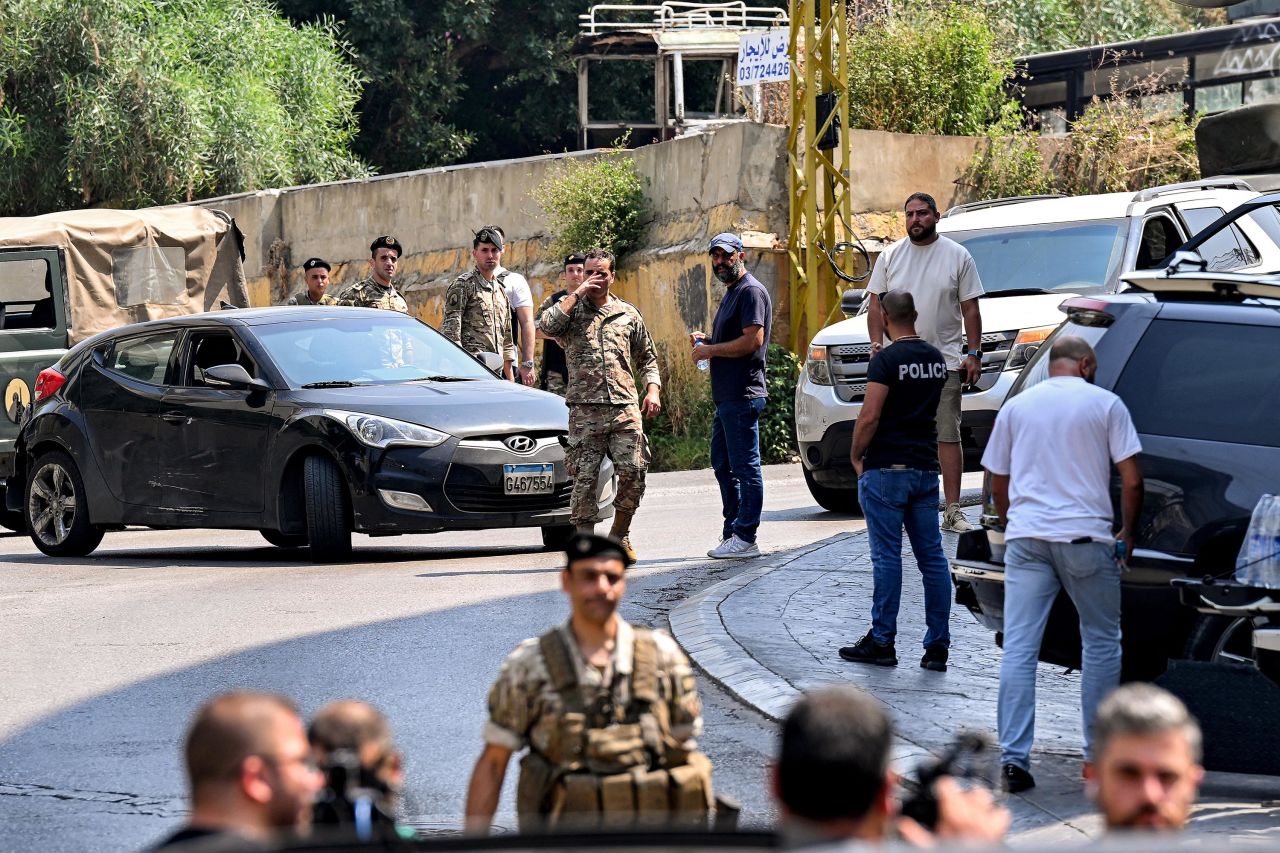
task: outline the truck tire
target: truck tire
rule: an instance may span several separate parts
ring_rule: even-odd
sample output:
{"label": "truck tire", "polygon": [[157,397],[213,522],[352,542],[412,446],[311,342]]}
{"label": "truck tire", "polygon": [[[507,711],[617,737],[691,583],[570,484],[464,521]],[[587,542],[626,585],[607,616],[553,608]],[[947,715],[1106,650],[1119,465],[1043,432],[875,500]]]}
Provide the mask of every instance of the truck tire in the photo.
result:
{"label": "truck tire", "polygon": [[824,486],[816,482],[808,468],[801,464],[806,485],[811,495],[820,507],[832,512],[855,515],[862,515],[857,487],[843,489]]}
{"label": "truck tire", "polygon": [[316,455],[304,459],[303,473],[307,534],[312,560],[316,562],[338,562],[348,559],[351,553],[351,532],[348,520],[346,489],[341,472],[331,459]]}
{"label": "truck tire", "polygon": [[27,482],[24,505],[27,527],[33,542],[40,551],[52,557],[83,557],[94,551],[103,538],[104,530],[91,524],[83,482],[72,458],[62,451],[52,451],[39,457],[31,468],[32,473]]}

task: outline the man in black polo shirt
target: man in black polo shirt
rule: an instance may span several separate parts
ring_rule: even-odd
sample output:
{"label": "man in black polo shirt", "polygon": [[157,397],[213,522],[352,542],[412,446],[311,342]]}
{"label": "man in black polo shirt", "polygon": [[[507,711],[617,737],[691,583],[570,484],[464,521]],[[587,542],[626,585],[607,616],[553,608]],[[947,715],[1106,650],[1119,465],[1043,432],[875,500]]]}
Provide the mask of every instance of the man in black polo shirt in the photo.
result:
{"label": "man in black polo shirt", "polygon": [[[558,341],[537,329],[536,337],[543,340],[543,359],[537,387],[564,397],[566,393],[568,380],[568,369],[564,350]],[[585,276],[585,255],[575,252],[565,257],[562,275],[563,288],[555,292],[542,303],[534,316],[539,317],[548,308],[570,292],[574,291],[583,283]]]}
{"label": "man in black polo shirt", "polygon": [[945,672],[949,646],[950,583],[948,565],[942,549],[938,510],[939,468],[937,452],[936,413],[948,370],[942,353],[915,334],[915,301],[909,292],[902,290],[883,294],[878,305],[893,343],[874,356],[869,364],[867,389],[852,441],[851,460],[858,477],[859,496],[868,528],[874,583],[871,630],[854,645],[838,650],[844,660],[886,666],[897,666],[895,639],[902,581],[902,534],[904,525],[924,583],[926,622],[922,668]]}
{"label": "man in black polo shirt", "polygon": [[708,247],[714,275],[728,287],[715,316],[710,340],[703,332],[691,333],[693,362],[710,361],[712,395],[716,410],[710,445],[711,462],[720,488],[724,521],[721,544],[707,552],[711,558],[732,559],[760,556],[755,534],[760,523],[764,492],[759,445],[759,418],[766,404],[765,364],[771,324],[772,305],[767,289],[747,271],[742,241],[735,235],[727,232],[715,236]]}

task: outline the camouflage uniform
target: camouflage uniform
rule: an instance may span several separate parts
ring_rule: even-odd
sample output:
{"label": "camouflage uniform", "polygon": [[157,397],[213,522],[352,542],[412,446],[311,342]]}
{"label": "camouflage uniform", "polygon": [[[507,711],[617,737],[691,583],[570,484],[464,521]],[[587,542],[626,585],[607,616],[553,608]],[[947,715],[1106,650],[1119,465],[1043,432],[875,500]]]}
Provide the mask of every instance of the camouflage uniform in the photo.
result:
{"label": "camouflage uniform", "polygon": [[538,318],[538,328],[561,343],[565,350],[569,373],[566,403],[570,406],[569,437],[566,465],[574,481],[571,503],[571,522],[578,526],[594,525],[598,511],[596,486],[599,468],[607,452],[620,477],[615,502],[614,537],[624,538],[644,491],[645,472],[651,457],[642,427],[637,385],[632,374],[633,368],[641,375],[640,388],[661,384],[654,344],[636,307],[612,295],[600,309],[584,296],[566,316],[557,303],[546,308]]}
{"label": "camouflage uniform", "polygon": [[[557,340],[543,342],[543,360],[539,375],[539,387],[543,390],[553,393],[564,398],[567,391],[567,377],[557,368],[564,365],[563,341]],[[535,322],[552,304],[568,292],[562,290],[546,298],[538,308],[534,315]],[[550,362],[554,359],[558,366],[554,368]],[[553,358],[552,352],[556,354]]]}
{"label": "camouflage uniform", "polygon": [[354,284],[342,292],[338,298],[339,304],[346,305],[394,310],[405,314],[409,313],[407,303],[393,284],[385,286],[371,276]]}
{"label": "camouflage uniform", "polygon": [[[581,780],[589,773],[598,777],[619,772],[617,768],[603,768],[588,746],[566,742],[576,734],[586,745],[604,740],[587,737],[580,718],[575,725],[566,709],[566,695],[545,655],[543,641],[549,637],[524,640],[509,654],[488,694],[489,717],[483,728],[484,742],[517,752],[528,747],[529,753],[521,763],[518,811],[521,829],[536,828],[538,819],[554,818],[557,805],[565,807],[564,797],[547,796],[550,789],[572,775]],[[696,738],[702,731],[701,707],[691,666],[673,639],[665,633],[620,622],[615,647],[604,672],[585,662],[568,623],[554,629],[571,663],[575,705],[594,705],[604,691],[609,690],[613,708],[626,709],[641,695],[642,652],[649,655],[651,673],[656,674],[655,713],[661,721],[662,745],[625,772],[629,774],[643,773],[653,760],[664,769],[686,764],[705,773],[707,803],[710,799],[710,766],[697,752]],[[538,769],[543,769],[542,782],[547,790],[531,797],[528,789]],[[611,723],[612,728],[595,729],[622,735],[611,742],[619,745],[627,740],[626,724]],[[571,802],[566,809],[581,814]],[[530,805],[541,800],[540,808]],[[635,808],[628,816],[635,819]]]}
{"label": "camouflage uniform", "polygon": [[513,362],[517,359],[511,331],[511,309],[502,282],[503,276],[496,276],[493,281],[486,280],[477,270],[473,269],[461,275],[448,286],[445,297],[444,317],[440,330],[443,335],[473,354],[484,352],[496,353]]}
{"label": "camouflage uniform", "polygon": [[290,297],[284,304],[290,306],[316,306],[339,305],[339,301],[327,293],[322,294],[319,301],[312,301],[308,292],[304,291]]}

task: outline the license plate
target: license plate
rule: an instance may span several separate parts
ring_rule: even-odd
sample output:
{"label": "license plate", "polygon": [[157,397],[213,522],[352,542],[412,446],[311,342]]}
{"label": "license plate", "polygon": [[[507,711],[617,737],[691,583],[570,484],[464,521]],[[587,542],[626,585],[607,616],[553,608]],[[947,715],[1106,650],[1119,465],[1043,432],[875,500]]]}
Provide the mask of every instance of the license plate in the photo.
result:
{"label": "license plate", "polygon": [[554,464],[503,464],[503,486],[505,495],[554,494]]}

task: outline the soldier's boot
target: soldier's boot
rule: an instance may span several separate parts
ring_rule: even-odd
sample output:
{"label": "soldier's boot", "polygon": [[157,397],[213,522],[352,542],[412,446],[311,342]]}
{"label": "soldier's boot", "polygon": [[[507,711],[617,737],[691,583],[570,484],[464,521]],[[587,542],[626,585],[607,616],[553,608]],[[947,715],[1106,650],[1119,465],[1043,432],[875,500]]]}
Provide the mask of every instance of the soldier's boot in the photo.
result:
{"label": "soldier's boot", "polygon": [[619,542],[628,556],[633,561],[637,560],[637,555],[629,540],[629,532],[633,513],[615,510],[613,521],[609,536]]}

